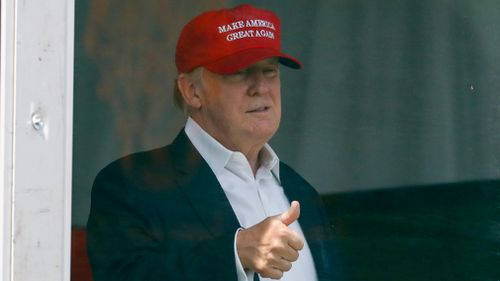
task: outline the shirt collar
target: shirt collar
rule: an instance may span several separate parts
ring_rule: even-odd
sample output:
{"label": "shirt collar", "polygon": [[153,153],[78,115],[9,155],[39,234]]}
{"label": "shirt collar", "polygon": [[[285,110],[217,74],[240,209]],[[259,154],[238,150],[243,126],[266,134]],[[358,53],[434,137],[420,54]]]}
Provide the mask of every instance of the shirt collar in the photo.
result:
{"label": "shirt collar", "polygon": [[185,132],[188,137],[192,143],[216,175],[219,175],[224,168],[226,164],[231,156],[232,152],[226,148],[211,136],[205,131],[189,116],[185,128]]}
{"label": "shirt collar", "polygon": [[[185,128],[185,132],[192,143],[210,167],[216,176],[221,174],[233,154],[238,152],[229,150],[221,144],[200,127],[191,117],[188,117]],[[259,153],[261,168],[269,169],[277,180],[280,182],[279,171],[279,159],[273,149],[266,143]]]}
{"label": "shirt collar", "polygon": [[270,145],[266,143],[261,150],[259,155],[260,159],[261,167],[263,167],[270,170],[278,181],[279,182],[280,182],[279,171],[279,159],[277,155],[274,151],[270,146]]}

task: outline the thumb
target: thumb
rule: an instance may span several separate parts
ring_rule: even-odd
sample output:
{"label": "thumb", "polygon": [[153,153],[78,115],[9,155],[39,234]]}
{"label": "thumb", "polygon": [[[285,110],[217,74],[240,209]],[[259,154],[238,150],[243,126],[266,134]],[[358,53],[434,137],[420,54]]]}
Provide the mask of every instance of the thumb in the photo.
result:
{"label": "thumb", "polygon": [[298,219],[300,215],[300,205],[298,201],[293,201],[289,209],[281,214],[280,217],[281,222],[288,226],[289,225]]}

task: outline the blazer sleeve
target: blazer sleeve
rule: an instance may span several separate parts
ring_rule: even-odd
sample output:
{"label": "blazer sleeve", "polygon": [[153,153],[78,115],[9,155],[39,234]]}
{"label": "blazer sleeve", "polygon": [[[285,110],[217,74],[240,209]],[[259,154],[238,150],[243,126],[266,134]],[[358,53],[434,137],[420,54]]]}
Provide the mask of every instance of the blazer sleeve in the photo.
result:
{"label": "blazer sleeve", "polygon": [[[137,281],[184,280],[236,280],[236,270],[234,264],[233,243],[234,233],[215,237],[203,234],[203,227],[190,216],[185,214],[190,212],[175,191],[168,191],[169,196],[161,197],[156,193],[137,188],[143,183],[118,165],[112,164],[99,173],[94,182],[92,190],[91,207],[87,228],[88,234],[88,253],[95,281]],[[182,213],[184,217],[175,217]]]}
{"label": "blazer sleeve", "polygon": [[88,236],[88,253],[95,281],[134,280],[178,280],[177,276],[173,275],[176,271],[170,270],[175,264],[164,250],[159,236],[148,227],[147,218],[140,208],[137,195],[128,187],[129,183],[125,181],[121,172],[116,166],[110,166],[99,173],[95,180],[92,188],[91,203],[91,209],[87,226]]}

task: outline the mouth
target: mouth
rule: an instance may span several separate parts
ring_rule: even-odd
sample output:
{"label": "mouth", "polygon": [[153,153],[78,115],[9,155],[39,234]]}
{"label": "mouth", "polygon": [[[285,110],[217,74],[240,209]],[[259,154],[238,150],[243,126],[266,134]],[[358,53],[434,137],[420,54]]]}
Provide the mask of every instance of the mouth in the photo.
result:
{"label": "mouth", "polygon": [[268,106],[260,106],[262,107],[258,107],[254,109],[247,111],[247,113],[260,113],[268,111],[271,108]]}

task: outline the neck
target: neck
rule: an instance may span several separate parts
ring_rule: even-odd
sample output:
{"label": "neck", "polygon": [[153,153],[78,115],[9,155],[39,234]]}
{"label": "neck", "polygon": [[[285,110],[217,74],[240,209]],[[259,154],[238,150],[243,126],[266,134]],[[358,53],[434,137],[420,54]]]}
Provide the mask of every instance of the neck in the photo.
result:
{"label": "neck", "polygon": [[259,155],[262,148],[263,148],[264,144],[258,144],[250,145],[248,144],[244,145],[241,143],[231,143],[225,142],[219,139],[215,136],[211,136],[213,137],[226,148],[232,151],[237,151],[242,153],[246,158],[249,163],[253,173],[255,177],[257,171],[260,166],[260,159]]}
{"label": "neck", "polygon": [[206,132],[215,139],[227,149],[232,151],[236,151],[240,152],[244,154],[252,169],[254,176],[260,166],[259,154],[264,145],[267,141],[262,139],[252,138],[242,136],[236,137],[228,137],[223,134],[221,135],[215,130],[211,127],[206,124],[195,115],[192,115],[191,118]]}
{"label": "neck", "polygon": [[257,171],[260,166],[260,160],[259,155],[260,151],[262,148],[262,146],[259,146],[261,147],[257,150],[252,150],[246,153],[244,152],[242,152],[246,157],[252,169],[252,171],[255,177]]}

